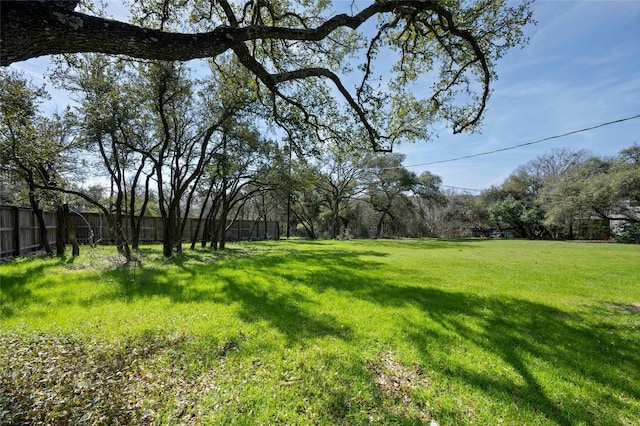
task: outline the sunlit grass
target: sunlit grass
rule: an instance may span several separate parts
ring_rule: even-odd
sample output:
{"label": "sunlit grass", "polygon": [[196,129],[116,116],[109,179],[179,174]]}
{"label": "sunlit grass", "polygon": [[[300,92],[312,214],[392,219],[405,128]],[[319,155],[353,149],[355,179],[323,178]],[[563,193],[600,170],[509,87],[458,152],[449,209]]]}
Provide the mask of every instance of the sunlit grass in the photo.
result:
{"label": "sunlit grass", "polygon": [[[29,347],[40,348],[40,353],[59,352],[31,366],[42,371],[73,348],[80,347],[87,361],[74,367],[65,377],[43,377],[56,398],[70,403],[46,406],[37,421],[75,421],[73,407],[83,407],[75,384],[97,382],[102,370],[114,369],[113,389],[125,387],[125,397],[114,398],[106,386],[102,402],[90,405],[97,414],[128,422],[231,424],[419,424],[435,419],[441,424],[633,424],[640,416],[640,253],[637,246],[601,244],[484,240],[403,240],[334,242],[268,242],[233,245],[227,253],[189,252],[164,261],[159,247],[146,247],[137,255],[142,263],[125,268],[109,248],[85,249],[80,259],[35,258],[19,259],[0,265],[2,294],[0,385],[17,387],[12,402],[0,398],[0,422],[42,392],[13,373]],[[127,406],[127,397],[138,402]]]}

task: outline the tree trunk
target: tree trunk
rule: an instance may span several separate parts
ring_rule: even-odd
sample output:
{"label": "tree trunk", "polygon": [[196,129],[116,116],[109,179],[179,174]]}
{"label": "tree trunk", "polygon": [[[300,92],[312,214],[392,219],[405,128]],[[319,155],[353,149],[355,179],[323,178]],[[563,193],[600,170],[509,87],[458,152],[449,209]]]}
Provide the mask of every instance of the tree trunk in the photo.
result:
{"label": "tree trunk", "polygon": [[0,66],[5,66],[14,62],[44,55],[59,53],[98,52],[108,54],[121,54],[148,59],[171,60],[188,60],[196,58],[215,57],[229,49],[235,42],[224,29],[201,34],[191,34],[171,33],[152,29],[142,28],[129,24],[87,15],[69,10],[59,6],[60,1],[2,1],[1,25],[2,29],[3,48],[0,57]]}
{"label": "tree trunk", "polygon": [[573,221],[570,221],[569,226],[569,240],[573,240],[574,238]]}
{"label": "tree trunk", "polygon": [[375,238],[377,239],[381,238],[382,232],[382,228],[384,219],[386,215],[386,212],[382,212],[382,213],[379,218],[376,227],[376,234]]}
{"label": "tree trunk", "polygon": [[118,252],[124,256],[129,262],[131,259],[131,253],[128,240],[124,233],[123,226],[124,218],[122,206],[123,206],[124,197],[120,182],[114,179],[117,186],[117,193],[116,200],[114,204],[115,214],[115,220],[113,228],[116,245]]}
{"label": "tree trunk", "polygon": [[227,222],[228,215],[229,209],[229,204],[227,201],[226,197],[223,198],[223,203],[218,230],[219,234],[219,250],[225,250],[226,246]]}
{"label": "tree trunk", "polygon": [[[139,247],[139,242],[140,224],[141,218],[140,218],[136,219],[135,208],[136,201],[135,200],[136,193],[134,185],[132,186],[129,203],[129,224],[131,231],[131,245],[134,250],[137,250]],[[141,217],[144,213],[144,209],[141,213]],[[137,182],[137,175],[136,180]]]}
{"label": "tree trunk", "polygon": [[67,233],[66,230],[66,224],[64,218],[64,213],[62,205],[57,205],[57,223],[58,223],[56,231],[56,254],[61,257],[64,256],[65,251],[66,247],[66,237]]}
{"label": "tree trunk", "polygon": [[174,238],[173,233],[173,228],[170,222],[167,219],[164,223],[163,238],[163,254],[167,259],[173,255],[174,244],[173,243]]}
{"label": "tree trunk", "polygon": [[331,237],[332,239],[336,239],[338,234],[338,230],[339,222],[338,224],[339,216],[337,209],[333,209],[335,210],[332,212],[331,227]]}
{"label": "tree trunk", "polygon": [[218,234],[219,222],[218,220],[214,218],[211,223],[210,242],[210,247],[214,250],[218,250]]}
{"label": "tree trunk", "polygon": [[195,250],[196,243],[198,239],[198,236],[200,232],[201,225],[203,220],[203,216],[202,211],[200,214],[192,237],[191,246],[190,245],[191,250]]}
{"label": "tree trunk", "polygon": [[176,205],[169,205],[168,214],[166,219],[164,222],[163,245],[163,252],[166,258],[173,255],[174,251],[178,252],[182,251],[179,219],[179,214],[176,210]]}
{"label": "tree trunk", "polygon": [[[205,216],[206,207],[212,192],[212,187],[209,188],[206,194],[205,199],[202,205],[196,225],[193,236],[191,246],[191,250],[194,250],[198,237],[203,220]],[[206,232],[206,219],[205,222],[205,228],[204,232]]]}
{"label": "tree trunk", "polygon": [[213,219],[209,218],[209,216],[207,216],[202,234],[201,247],[204,248],[206,247],[207,243],[209,243],[211,239],[211,232]]}
{"label": "tree trunk", "polygon": [[46,226],[42,209],[40,209],[38,201],[35,196],[35,188],[31,188],[29,192],[29,198],[32,209],[36,217],[38,223],[41,245],[49,256],[53,254],[52,248],[49,243]]}
{"label": "tree trunk", "polygon": [[79,246],[76,236],[75,229],[71,223],[70,212],[68,204],[63,204],[62,209],[63,207],[63,216],[66,229],[67,236],[72,246],[72,256],[75,257],[79,256],[80,253]]}
{"label": "tree trunk", "polygon": [[126,258],[128,263],[131,259],[131,250],[125,236],[120,222],[116,222],[114,226],[115,237],[119,252]]}
{"label": "tree trunk", "polygon": [[219,246],[220,250],[224,250],[226,247],[227,219],[229,208],[229,203],[227,193],[228,187],[227,170],[227,140],[226,133],[223,137],[223,150],[225,157],[225,162],[222,180],[222,189],[221,198],[222,209],[220,213],[220,220],[218,229],[219,235]]}
{"label": "tree trunk", "polygon": [[175,205],[175,199],[168,207],[163,217],[163,253],[165,257],[171,257],[175,251],[178,252],[182,251],[182,242],[181,227],[179,206]]}

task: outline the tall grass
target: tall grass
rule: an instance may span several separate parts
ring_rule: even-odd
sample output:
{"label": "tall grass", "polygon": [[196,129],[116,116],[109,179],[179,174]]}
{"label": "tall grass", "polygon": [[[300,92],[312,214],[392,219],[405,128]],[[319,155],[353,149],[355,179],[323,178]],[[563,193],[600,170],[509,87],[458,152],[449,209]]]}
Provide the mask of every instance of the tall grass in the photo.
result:
{"label": "tall grass", "polygon": [[422,424],[433,419],[442,424],[634,424],[640,417],[640,258],[638,247],[610,244],[483,240],[404,240],[333,242],[268,242],[237,245],[223,255],[205,251],[187,252],[165,262],[158,247],[145,247],[139,254],[142,263],[126,268],[103,247],[75,259],[39,258],[18,259],[1,265],[0,390],[0,420],[30,422],[248,424]]}

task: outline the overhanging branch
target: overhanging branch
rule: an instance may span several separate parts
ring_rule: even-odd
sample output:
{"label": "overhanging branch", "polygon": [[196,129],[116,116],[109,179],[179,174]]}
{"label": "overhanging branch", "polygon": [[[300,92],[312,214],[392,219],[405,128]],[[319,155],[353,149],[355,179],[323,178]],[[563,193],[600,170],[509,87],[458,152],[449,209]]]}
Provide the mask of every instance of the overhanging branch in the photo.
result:
{"label": "overhanging branch", "polygon": [[94,52],[108,54],[120,54],[144,59],[167,60],[185,60],[216,57],[241,41],[274,39],[283,40],[320,41],[340,27],[357,28],[371,17],[379,13],[392,11],[399,6],[411,5],[420,10],[434,10],[439,8],[434,2],[418,0],[376,2],[353,16],[343,14],[335,15],[316,28],[296,28],[256,25],[241,27],[219,26],[212,31],[204,33],[172,33],[138,26],[73,11],[48,1],[3,1],[0,17],[0,66],[6,66],[12,63],[51,54]]}
{"label": "overhanging branch", "polygon": [[[246,6],[239,22],[227,0],[217,2],[227,19],[227,25],[220,24],[212,31],[200,33],[174,33],[142,27],[72,11],[77,1],[68,0],[64,8],[65,1],[2,1],[2,12],[0,16],[0,65],[5,66],[15,62],[50,54],[93,52],[114,55],[119,54],[143,59],[173,61],[183,61],[200,58],[214,58],[229,50],[233,50],[244,65],[277,97],[293,105],[292,99],[284,95],[278,86],[282,83],[316,77],[331,80],[364,127],[375,150],[380,150],[379,141],[384,138],[369,121],[367,111],[361,98],[365,84],[371,73],[371,62],[378,44],[386,31],[406,20],[408,26],[423,21],[427,30],[411,37],[434,38],[449,55],[451,62],[461,66],[451,69],[451,77],[437,85],[432,101],[438,103],[438,94],[466,81],[463,76],[472,71],[478,74],[479,85],[473,109],[452,117],[455,134],[476,126],[483,115],[490,92],[489,84],[492,78],[490,60],[492,53],[484,50],[491,41],[482,40],[482,34],[477,34],[457,21],[458,9],[450,9],[440,2],[431,0],[377,0],[355,15],[339,14],[329,17],[322,23],[314,27],[310,25],[316,19],[286,12],[277,16],[296,16],[285,26],[278,26],[279,21],[267,3],[256,2],[252,7],[267,7],[273,19],[270,25],[264,25],[262,19],[252,20],[253,25],[245,25]],[[364,67],[364,79],[353,97],[335,73],[326,68],[306,68],[277,73],[271,73],[249,48],[247,42],[291,41],[310,42],[309,51],[313,51],[314,43],[329,39],[335,31],[341,28],[357,29],[371,17],[391,12],[395,16],[381,27],[370,43]],[[510,21],[515,31],[529,19],[524,16]],[[452,45],[444,40],[450,37],[463,48],[459,53],[447,48]],[[414,55],[425,54],[403,45],[403,54]]]}

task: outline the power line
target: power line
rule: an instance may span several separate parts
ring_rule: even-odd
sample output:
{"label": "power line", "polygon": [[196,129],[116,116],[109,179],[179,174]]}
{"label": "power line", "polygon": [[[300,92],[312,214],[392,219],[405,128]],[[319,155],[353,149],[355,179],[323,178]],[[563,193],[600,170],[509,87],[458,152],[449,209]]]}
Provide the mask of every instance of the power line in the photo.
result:
{"label": "power line", "polygon": [[403,166],[408,168],[422,166],[438,164],[450,162],[487,155],[510,150],[543,142],[564,137],[575,134],[588,131],[607,126],[631,120],[640,118],[640,114],[616,120],[603,123],[593,126],[553,136],[548,137],[534,141],[507,147],[481,153],[463,156],[450,159],[436,161],[411,165]]}

